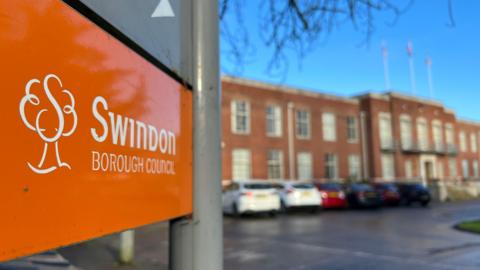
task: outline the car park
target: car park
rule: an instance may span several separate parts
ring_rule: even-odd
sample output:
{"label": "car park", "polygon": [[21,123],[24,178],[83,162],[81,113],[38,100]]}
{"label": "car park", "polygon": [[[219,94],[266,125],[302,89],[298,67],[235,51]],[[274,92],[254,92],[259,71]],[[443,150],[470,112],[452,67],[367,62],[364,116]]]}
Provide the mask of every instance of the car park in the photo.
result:
{"label": "car park", "polygon": [[280,198],[278,193],[271,183],[259,181],[235,181],[225,187],[223,194],[223,213],[230,214],[236,216],[243,214],[268,213],[273,216],[280,210]]}
{"label": "car park", "polygon": [[373,185],[375,189],[381,196],[383,204],[389,206],[398,206],[400,203],[400,199],[401,197],[399,191],[397,187],[394,183],[383,182],[381,183],[377,183],[373,184]]}
{"label": "car park", "polygon": [[397,186],[400,193],[401,199],[401,203],[405,205],[410,205],[413,203],[418,203],[423,206],[428,206],[431,200],[431,196],[430,191],[426,187],[421,184],[417,183],[398,183]]}
{"label": "car park", "polygon": [[362,183],[353,183],[346,186],[347,198],[349,206],[355,208],[379,208],[382,204],[382,200],[381,196],[370,184]]}
{"label": "car park", "polygon": [[316,182],[314,184],[318,190],[321,196],[322,200],[322,208],[327,209],[343,209],[347,207],[347,201],[345,192],[341,184],[332,182],[326,183],[322,183]]}
{"label": "car park", "polygon": [[279,193],[281,201],[281,207],[283,212],[293,209],[306,209],[315,212],[319,209],[322,204],[322,199],[316,187],[312,183],[295,181],[284,181],[282,182],[276,182],[274,185],[277,189]]}

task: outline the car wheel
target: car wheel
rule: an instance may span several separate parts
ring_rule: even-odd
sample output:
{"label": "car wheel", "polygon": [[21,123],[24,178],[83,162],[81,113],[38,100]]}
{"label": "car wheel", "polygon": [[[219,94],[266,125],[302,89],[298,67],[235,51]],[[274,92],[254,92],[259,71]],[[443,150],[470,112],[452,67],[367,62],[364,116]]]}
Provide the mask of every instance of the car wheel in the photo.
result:
{"label": "car wheel", "polygon": [[234,217],[238,217],[239,215],[238,208],[236,203],[235,202],[232,206],[232,214]]}
{"label": "car wheel", "polygon": [[288,209],[283,201],[281,201],[281,206],[280,211],[283,213],[287,213],[288,211]]}
{"label": "car wheel", "polygon": [[429,202],[427,201],[422,201],[421,204],[422,207],[427,207],[429,204]]}
{"label": "car wheel", "polygon": [[320,207],[312,207],[309,212],[312,214],[316,214],[318,212],[319,208]]}
{"label": "car wheel", "polygon": [[277,213],[277,211],[271,211],[270,213],[269,211],[269,216],[273,218],[276,217]]}

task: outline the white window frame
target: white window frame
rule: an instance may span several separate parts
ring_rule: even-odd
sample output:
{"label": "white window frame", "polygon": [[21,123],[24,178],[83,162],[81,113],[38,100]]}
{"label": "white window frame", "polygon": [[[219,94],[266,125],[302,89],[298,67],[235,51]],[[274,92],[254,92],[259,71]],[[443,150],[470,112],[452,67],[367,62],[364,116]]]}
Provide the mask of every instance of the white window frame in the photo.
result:
{"label": "white window frame", "polygon": [[297,165],[298,179],[301,180],[312,180],[313,178],[313,161],[312,154],[309,152],[298,152],[297,155]]}
{"label": "white window frame", "polygon": [[[350,143],[358,143],[359,139],[359,135],[358,118],[355,116],[347,116],[346,120],[347,122],[347,142]],[[350,121],[352,120],[353,122]]]}
{"label": "white window frame", "polygon": [[473,177],[478,178],[479,176],[479,164],[478,160],[473,160],[472,163],[473,173]]}
{"label": "white window frame", "polygon": [[418,117],[416,121],[417,130],[417,134],[418,148],[421,150],[428,150],[429,146],[429,141],[428,124],[426,119],[422,117]]}
{"label": "white window frame", "polygon": [[451,178],[455,178],[458,177],[457,161],[456,158],[449,158],[448,162],[449,166],[449,175]]}
{"label": "white window frame", "polygon": [[[250,134],[250,102],[246,100],[243,100],[240,99],[236,100],[232,100],[231,103],[231,132],[234,134],[245,135]],[[244,129],[240,127],[237,121],[239,117],[245,117],[245,125]],[[245,105],[245,112],[239,112],[238,108],[240,103],[244,103]]]}
{"label": "white window frame", "polygon": [[[310,139],[311,135],[311,118],[310,111],[305,109],[297,109],[295,113],[296,121],[296,135],[298,139]],[[300,119],[300,115],[298,115],[302,113],[306,114],[305,115],[306,119]],[[306,134],[302,134],[303,129],[302,125],[305,125]]]}
{"label": "white window frame", "polygon": [[443,131],[442,122],[439,120],[435,120],[433,121],[432,122],[432,131],[434,146],[435,150],[440,151],[442,151],[444,147],[443,146],[442,129]]}
{"label": "white window frame", "polygon": [[323,113],[322,114],[322,122],[323,140],[328,142],[332,142],[336,141],[337,136],[336,133],[336,118],[335,114],[327,112]]}
{"label": "white window frame", "polygon": [[469,163],[467,159],[463,159],[465,160],[462,160],[462,176],[465,178],[469,178],[470,176]]}
{"label": "white window frame", "polygon": [[348,156],[348,164],[349,174],[349,178],[356,180],[360,179],[361,177],[361,165],[360,156],[356,154],[352,154]]}
{"label": "white window frame", "polygon": [[400,116],[400,126],[401,138],[402,148],[407,150],[412,149],[413,145],[413,136],[412,121],[410,116],[405,114]]}
{"label": "white window frame", "polygon": [[[281,106],[272,104],[268,104],[266,108],[266,133],[268,137],[281,137],[282,135],[282,110]],[[269,127],[273,127],[273,130],[269,130]]]}
{"label": "white window frame", "polygon": [[463,152],[467,152],[467,142],[466,133],[464,131],[460,131],[459,133],[459,137],[460,151]]}
{"label": "white window frame", "polygon": [[[283,179],[284,175],[284,171],[283,152],[280,150],[276,149],[272,149],[267,151],[267,169],[268,179],[272,179],[277,180]],[[279,171],[274,171],[274,170],[278,170]]]}
{"label": "white window frame", "polygon": [[383,112],[379,113],[379,131],[381,147],[384,148],[390,148],[394,146],[393,143],[393,136],[392,127],[391,114],[389,113],[388,113]]}
{"label": "white window frame", "polygon": [[[325,156],[325,178],[328,179],[333,180],[338,179],[338,159],[336,154],[330,153],[326,153]],[[331,172],[332,174],[329,173]]]}
{"label": "white window frame", "polygon": [[476,153],[478,152],[478,150],[477,135],[474,133],[470,133],[470,148],[471,152]]}
{"label": "white window frame", "polygon": [[394,155],[389,153],[384,153],[381,158],[382,168],[382,176],[384,180],[386,180],[390,181],[395,179],[395,162]]}
{"label": "white window frame", "polygon": [[453,125],[454,124],[448,123],[446,124],[445,125],[445,139],[447,146],[447,148],[452,149],[450,148],[455,147],[455,133]]}
{"label": "white window frame", "polygon": [[251,179],[252,171],[252,165],[251,152],[249,149],[243,148],[237,148],[232,150],[232,180],[246,180]]}

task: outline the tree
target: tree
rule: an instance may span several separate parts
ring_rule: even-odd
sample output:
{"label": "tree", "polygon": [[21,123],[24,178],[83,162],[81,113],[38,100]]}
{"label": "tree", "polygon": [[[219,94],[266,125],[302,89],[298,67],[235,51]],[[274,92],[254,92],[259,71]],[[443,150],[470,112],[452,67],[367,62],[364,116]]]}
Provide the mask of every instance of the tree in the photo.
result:
{"label": "tree", "polygon": [[[368,44],[375,29],[376,22],[375,17],[380,13],[390,14],[391,19],[387,24],[394,25],[397,21],[413,4],[415,0],[265,0],[258,1],[259,33],[264,45],[271,49],[272,54],[266,70],[275,75],[282,74],[288,69],[289,60],[286,53],[288,49],[294,51],[300,60],[315,48],[322,39],[327,37],[336,27],[347,22],[351,23],[356,30],[364,34],[363,44]],[[220,0],[221,35],[226,47],[224,51],[227,56],[227,61],[232,61],[238,68],[237,72],[241,70],[252,55],[253,47],[250,41],[253,32],[245,26],[244,6],[247,0]],[[450,27],[455,25],[452,6],[452,0],[446,0],[448,4]]]}
{"label": "tree", "polygon": [[[75,131],[77,124],[77,115],[75,109],[75,100],[72,94],[68,89],[61,89],[61,94],[65,95],[68,101],[64,104],[60,104],[56,97],[52,93],[50,82],[53,79],[62,88],[64,88],[59,77],[53,74],[49,74],[41,81],[37,79],[33,79],[28,82],[25,89],[25,94],[20,103],[19,109],[21,117],[24,123],[30,130],[35,131],[44,142],[44,148],[41,160],[37,167],[28,163],[29,167],[35,172],[41,174],[48,173],[60,167],[65,167],[71,169],[69,164],[61,161],[59,150],[58,142],[61,137],[69,137]],[[54,144],[57,164],[44,169],[44,164],[50,144]],[[57,120],[55,127],[45,127],[42,115],[45,116],[50,110]],[[27,105],[35,107],[35,119],[29,120],[26,113]],[[37,94],[32,91],[37,84],[43,93]],[[71,119],[70,127],[67,128],[67,122]]]}

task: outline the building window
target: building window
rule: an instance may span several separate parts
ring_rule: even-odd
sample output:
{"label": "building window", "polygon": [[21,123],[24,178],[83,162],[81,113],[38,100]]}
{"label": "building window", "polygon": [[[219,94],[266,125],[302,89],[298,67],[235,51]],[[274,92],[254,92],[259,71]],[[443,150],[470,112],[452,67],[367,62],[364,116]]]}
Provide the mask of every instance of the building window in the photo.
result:
{"label": "building window", "polygon": [[353,143],[354,143],[358,142],[359,134],[358,129],[357,118],[353,116],[348,116],[347,119],[347,138],[348,142]]}
{"label": "building window", "polygon": [[417,133],[418,145],[420,150],[428,150],[429,146],[428,135],[428,130],[427,121],[423,118],[418,118],[417,121]]}
{"label": "building window", "polygon": [[280,106],[272,105],[268,105],[266,109],[266,120],[267,132],[267,136],[274,137],[281,137],[282,135],[282,113],[281,108]]}
{"label": "building window", "polygon": [[311,153],[307,152],[301,152],[297,154],[297,166],[298,176],[299,180],[312,180],[312,157]]}
{"label": "building window", "polygon": [[463,177],[465,178],[469,178],[470,174],[469,176],[469,164],[468,160],[462,160],[462,169]]}
{"label": "building window", "polygon": [[352,179],[356,179],[354,180],[360,179],[361,175],[361,168],[360,159],[359,155],[350,155],[349,154],[348,159],[349,177]]}
{"label": "building window", "polygon": [[479,177],[479,164],[477,160],[476,160],[472,162],[473,174],[474,177],[477,178]]}
{"label": "building window", "polygon": [[413,164],[411,160],[407,160],[406,162],[405,160],[405,178],[410,179],[414,178],[413,177]]}
{"label": "building window", "polygon": [[323,136],[324,141],[336,141],[336,124],[335,115],[331,113],[323,113],[322,116]]}
{"label": "building window", "polygon": [[250,134],[250,106],[249,102],[240,100],[235,100],[231,102],[231,125],[232,133],[239,134]]}
{"label": "building window", "polygon": [[283,177],[283,155],[281,151],[279,150],[269,150],[268,153],[268,158],[267,162],[268,168],[268,178],[271,179],[282,179]]}
{"label": "building window", "polygon": [[440,121],[436,120],[432,122],[432,131],[433,135],[434,147],[436,151],[442,151],[443,149],[442,130],[442,124]]}
{"label": "building window", "polygon": [[450,158],[449,161],[449,174],[451,178],[454,178],[458,176],[457,173],[457,162],[455,158]]}
{"label": "building window", "polygon": [[296,113],[296,128],[297,138],[304,139],[309,139],[310,137],[310,112],[305,110],[297,110]]}
{"label": "building window", "polygon": [[250,179],[251,177],[251,154],[250,150],[246,149],[234,149],[232,153],[232,179],[235,180],[241,180]]}
{"label": "building window", "polygon": [[460,151],[463,152],[467,152],[467,147],[466,136],[465,132],[461,131],[459,134],[460,147]]}
{"label": "building window", "polygon": [[470,143],[471,151],[475,153],[476,153],[478,149],[477,142],[477,137],[475,133],[471,133],[470,136]]}
{"label": "building window", "polygon": [[337,158],[337,156],[333,154],[326,154],[325,157],[325,177],[328,179],[333,180],[338,178]]}
{"label": "building window", "polygon": [[393,180],[395,177],[394,158],[393,154],[383,154],[382,157],[382,174],[384,179],[387,180]]}
{"label": "building window", "polygon": [[447,146],[447,150],[449,151],[453,151],[455,147],[454,134],[454,129],[452,124],[448,123],[445,126],[445,138]]}
{"label": "building window", "polygon": [[381,147],[384,148],[392,148],[393,146],[392,128],[391,123],[391,118],[390,114],[386,113],[380,113],[379,118],[379,127],[380,137]]}
{"label": "building window", "polygon": [[402,115],[400,118],[400,124],[401,138],[402,148],[405,149],[412,149],[413,144],[412,143],[412,126],[411,119],[410,117],[406,115]]}

